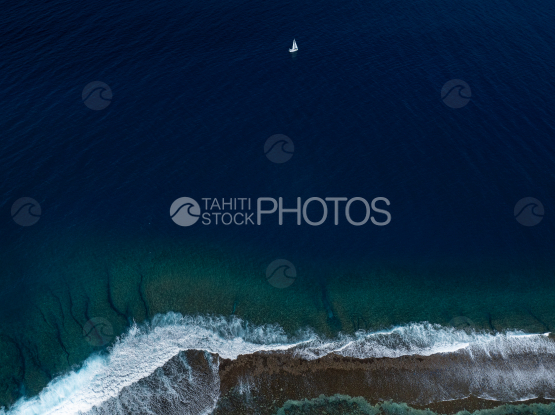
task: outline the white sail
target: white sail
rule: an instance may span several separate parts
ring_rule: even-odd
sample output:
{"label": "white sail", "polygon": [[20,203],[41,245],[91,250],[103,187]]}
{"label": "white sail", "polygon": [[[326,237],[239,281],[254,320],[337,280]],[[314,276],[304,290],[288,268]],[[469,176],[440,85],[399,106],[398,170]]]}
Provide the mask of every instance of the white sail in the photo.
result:
{"label": "white sail", "polygon": [[294,38],[292,48],[288,50],[291,52],[296,52],[298,49],[296,42],[296,41]]}

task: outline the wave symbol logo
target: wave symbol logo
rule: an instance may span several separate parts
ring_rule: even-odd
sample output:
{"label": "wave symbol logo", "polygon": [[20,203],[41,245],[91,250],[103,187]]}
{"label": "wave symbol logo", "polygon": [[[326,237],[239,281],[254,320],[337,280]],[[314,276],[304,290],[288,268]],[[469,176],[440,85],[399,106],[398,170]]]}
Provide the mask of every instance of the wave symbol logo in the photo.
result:
{"label": "wave symbol logo", "polygon": [[88,108],[96,111],[104,109],[109,106],[112,100],[113,96],[111,88],[103,82],[95,81],[90,83],[85,86],[82,92],[82,98],[83,102]]}
{"label": "wave symbol logo", "polygon": [[296,270],[294,265],[290,261],[283,259],[277,259],[270,263],[266,270],[266,278],[269,284],[277,288],[286,288],[293,284],[297,276]]}
{"label": "wave symbol logo", "polygon": [[445,104],[451,108],[458,109],[463,107],[467,105],[471,98],[471,90],[469,85],[465,81],[458,79],[453,79],[444,84],[441,91],[441,98]]}
{"label": "wave symbol logo", "polygon": [[292,140],[288,136],[281,134],[277,134],[268,138],[265,143],[264,148],[264,153],[268,159],[274,163],[282,164],[288,161],[292,158],[294,151],[294,145]]}
{"label": "wave symbol logo", "polygon": [[111,341],[114,336],[113,328],[110,322],[104,318],[98,317],[93,317],[84,324],[83,329],[83,336],[87,342],[93,346],[97,347],[101,347],[107,344]]}
{"label": "wave symbol logo", "polygon": [[35,200],[29,197],[24,197],[15,201],[11,209],[11,216],[15,223],[21,226],[31,226],[35,224],[39,221],[42,212],[40,204]]}
{"label": "wave symbol logo", "polygon": [[543,220],[544,212],[544,208],[542,203],[538,200],[532,197],[527,197],[518,201],[514,209],[514,214],[515,218],[521,225],[530,227],[539,224]]}
{"label": "wave symbol logo", "polygon": [[465,316],[459,316],[452,318],[449,322],[449,326],[454,327],[455,329],[468,331],[466,330],[473,330],[475,329],[475,325],[473,321],[469,318]]}
{"label": "wave symbol logo", "polygon": [[179,198],[173,202],[170,208],[170,215],[173,221],[180,226],[190,226],[196,223],[200,217],[201,212],[200,207],[197,202],[193,199],[188,197]]}

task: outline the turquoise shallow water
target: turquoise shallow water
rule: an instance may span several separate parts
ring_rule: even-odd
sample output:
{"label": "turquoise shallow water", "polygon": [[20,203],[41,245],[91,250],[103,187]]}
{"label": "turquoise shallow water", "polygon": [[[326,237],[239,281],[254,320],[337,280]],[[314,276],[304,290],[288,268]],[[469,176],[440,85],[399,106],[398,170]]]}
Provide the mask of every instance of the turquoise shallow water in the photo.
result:
{"label": "turquoise shallow water", "polygon": [[[433,415],[435,412],[428,410],[415,409],[405,404],[399,404],[390,402],[373,406],[361,398],[354,398],[343,395],[338,395],[331,397],[322,396],[316,399],[300,401],[289,401],[276,413],[280,415],[309,414],[319,414],[324,411],[329,414],[362,415],[376,415],[381,414],[386,415],[390,414],[401,415]],[[457,415],[467,415],[471,414],[478,415],[522,415],[535,414],[540,415],[547,414],[551,414],[555,412],[555,405],[551,404],[547,405],[537,404],[531,405],[507,405],[499,408],[487,410],[479,410],[471,412],[466,410],[458,412]]]}
{"label": "turquoise shallow water", "polygon": [[[299,255],[288,258],[296,267],[297,277],[291,286],[281,289],[267,282],[267,267],[277,258],[275,250],[246,246],[149,237],[144,235],[108,235],[85,229],[57,234],[37,235],[32,244],[22,246],[24,257],[13,257],[4,270],[7,275],[16,275],[25,257],[34,259],[20,276],[20,286],[11,287],[12,297],[21,299],[13,308],[14,316],[39,316],[37,304],[43,313],[66,313],[68,321],[75,323],[75,318],[106,313],[114,317],[121,330],[132,319],[140,322],[158,313],[174,311],[186,314],[205,313],[240,316],[257,324],[278,323],[291,332],[303,326],[310,326],[323,333],[354,332],[358,328],[375,330],[406,323],[424,321],[446,325],[455,317],[465,317],[471,320],[477,329],[499,330],[517,328],[534,332],[551,331],[554,319],[551,305],[554,295],[551,264],[538,262],[521,268],[499,259],[466,263],[449,258],[431,263],[425,261],[381,259],[365,262],[344,261]],[[67,310],[71,307],[76,315],[72,316]],[[45,243],[36,243],[45,237]]]}

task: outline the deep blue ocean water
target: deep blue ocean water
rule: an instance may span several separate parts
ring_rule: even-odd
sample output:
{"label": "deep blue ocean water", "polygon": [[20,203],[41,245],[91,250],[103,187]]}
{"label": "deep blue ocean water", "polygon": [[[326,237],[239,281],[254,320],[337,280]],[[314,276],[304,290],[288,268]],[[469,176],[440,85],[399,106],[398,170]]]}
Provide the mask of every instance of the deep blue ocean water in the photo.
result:
{"label": "deep blue ocean water", "polygon": [[[149,3],[119,4],[58,2],[6,5],[2,26],[3,143],[2,160],[4,207],[9,210],[12,199],[30,195],[41,203],[46,220],[57,226],[85,223],[108,227],[120,226],[134,229],[149,224],[158,231],[185,236],[167,217],[168,206],[180,195],[195,197],[279,197],[346,196],[386,197],[391,201],[392,223],[384,229],[323,226],[317,229],[290,226],[275,236],[276,243],[302,239],[304,248],[336,252],[341,244],[360,253],[378,250],[397,255],[513,255],[551,252],[554,243],[549,212],[540,228],[524,229],[513,219],[513,207],[519,199],[532,195],[548,207],[553,203],[553,61],[552,4],[537,1],[532,3],[475,2],[329,3],[317,7],[301,3]],[[280,133],[289,135],[295,143],[295,156],[282,166],[268,163],[261,150],[267,137]],[[106,110],[90,111],[80,100],[83,86],[97,79],[110,85],[114,100]],[[450,79],[463,79],[472,87],[472,102],[457,111],[442,103],[440,89]],[[235,237],[250,241],[257,229],[210,229],[218,238]],[[294,60],[286,51],[294,36],[301,48]],[[7,219],[4,233],[22,234]],[[207,234],[205,228],[187,231]]]}
{"label": "deep blue ocean water", "polygon": [[[555,326],[551,302],[555,273],[555,3],[546,0],[518,1],[439,0],[322,2],[252,1],[75,2],[59,1],[3,2],[0,17],[0,95],[1,251],[0,314],[6,334],[16,326],[23,337],[27,329],[20,321],[22,313],[35,309],[44,293],[73,280],[93,287],[97,270],[81,278],[77,267],[89,245],[102,246],[110,255],[109,264],[134,262],[117,249],[128,241],[141,241],[146,251],[165,250],[162,241],[207,246],[213,259],[220,249],[261,271],[274,258],[288,258],[305,271],[307,285],[322,287],[323,308],[342,312],[341,292],[372,290],[372,280],[364,270],[373,264],[392,275],[377,284],[388,299],[410,297],[415,286],[431,294],[423,310],[409,309],[376,321],[371,328],[426,320],[442,323],[457,315],[473,313],[458,304],[449,313],[435,304],[446,287],[459,287],[462,279],[473,294],[503,327],[525,328],[513,317],[505,319],[506,308],[528,312],[541,302],[540,320],[547,330]],[[263,226],[177,226],[168,215],[173,200],[183,197],[201,198],[283,197],[288,208],[311,197],[387,197],[392,220],[388,226],[333,224],[331,217],[321,226],[297,225],[293,214],[286,214],[284,226],[277,225],[277,216],[268,217]],[[284,164],[271,163],[264,155],[264,142],[273,134],[285,134],[294,141],[294,156]],[[12,204],[21,197],[32,197],[41,204],[42,214],[37,225],[20,227],[11,218]],[[93,80],[107,83],[114,95],[109,107],[95,112],[82,103],[82,89]],[[537,226],[523,226],[513,217],[516,202],[530,196],[542,202],[546,214]],[[453,78],[465,81],[472,89],[470,101],[462,108],[451,108],[442,101],[441,87]],[[294,57],[287,51],[295,37],[300,49]],[[257,303],[246,295],[235,301]],[[320,212],[316,207],[308,212],[316,219]],[[327,329],[347,330],[344,323]],[[176,311],[159,305],[157,312]],[[174,259],[152,260],[155,265]],[[490,304],[499,305],[496,316]]]}

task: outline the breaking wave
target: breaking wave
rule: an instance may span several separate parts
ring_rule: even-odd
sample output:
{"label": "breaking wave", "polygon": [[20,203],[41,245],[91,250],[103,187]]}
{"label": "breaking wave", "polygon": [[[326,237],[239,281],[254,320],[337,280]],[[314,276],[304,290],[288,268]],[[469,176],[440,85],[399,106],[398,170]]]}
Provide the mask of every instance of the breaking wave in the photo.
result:
{"label": "breaking wave", "polygon": [[[547,399],[555,388],[555,343],[545,334],[526,334],[517,330],[497,334],[459,330],[426,323],[417,323],[396,327],[386,331],[370,332],[359,331],[354,335],[340,335],[333,339],[327,339],[308,329],[289,335],[278,325],[253,325],[236,317],[184,316],[174,313],[155,316],[150,323],[132,326],[105,354],[93,354],[79,368],[55,379],[36,397],[22,398],[8,410],[0,410],[0,415],[39,415],[108,414],[127,413],[122,408],[149,406],[147,413],[173,413],[171,401],[179,402],[179,412],[192,414],[209,413],[214,409],[219,397],[219,358],[235,360],[238,356],[263,351],[278,353],[288,353],[294,358],[313,360],[331,353],[358,358],[398,357],[413,355],[430,356],[438,354],[462,354],[478,363],[481,371],[478,377],[470,368],[460,376],[476,376],[475,390],[485,398],[503,400],[508,397],[515,401],[537,397],[539,390]],[[193,366],[181,352],[193,350],[204,352],[205,360],[203,367]],[[171,380],[177,376],[186,380],[188,387],[183,391],[172,388]],[[154,398],[158,394],[166,394],[163,412],[155,412],[161,404]],[[160,369],[176,356],[180,359],[179,366],[165,368],[166,372]],[[528,361],[524,367],[518,363],[521,356],[533,356],[533,366]],[[143,382],[147,377],[158,379],[156,388],[148,388],[151,383]],[[489,371],[484,382],[484,369]]]}

